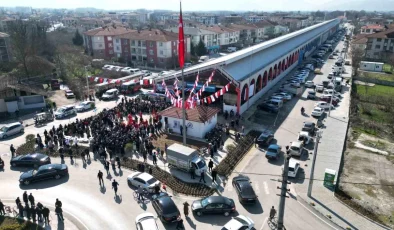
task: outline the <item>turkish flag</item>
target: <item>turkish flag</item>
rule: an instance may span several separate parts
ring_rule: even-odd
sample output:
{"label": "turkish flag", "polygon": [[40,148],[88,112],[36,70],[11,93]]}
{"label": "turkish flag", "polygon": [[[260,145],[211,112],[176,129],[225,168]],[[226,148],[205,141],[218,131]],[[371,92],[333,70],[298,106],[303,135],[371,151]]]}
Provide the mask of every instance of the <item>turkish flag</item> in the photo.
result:
{"label": "turkish flag", "polygon": [[178,32],[179,36],[178,41],[179,39],[178,52],[179,62],[180,68],[182,68],[184,67],[185,51],[184,33],[183,26],[182,11],[181,6],[181,1],[180,4],[180,13],[179,26],[179,30]]}

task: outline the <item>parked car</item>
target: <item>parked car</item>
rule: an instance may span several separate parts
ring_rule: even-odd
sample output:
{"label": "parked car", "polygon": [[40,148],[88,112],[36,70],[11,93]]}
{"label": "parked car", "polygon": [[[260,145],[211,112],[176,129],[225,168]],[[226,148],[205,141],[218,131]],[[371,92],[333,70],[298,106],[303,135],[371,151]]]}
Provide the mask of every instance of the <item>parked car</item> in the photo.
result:
{"label": "parked car", "polygon": [[313,88],[315,86],[313,81],[308,81],[305,83],[305,87],[308,88]]}
{"label": "parked car", "polygon": [[254,224],[253,220],[248,217],[242,215],[238,215],[240,216],[234,217],[221,228],[221,230],[250,230],[254,229]]}
{"label": "parked car", "polygon": [[65,96],[67,99],[72,98],[76,97],[75,96],[72,90],[65,90]]}
{"label": "parked car", "polygon": [[300,163],[296,160],[292,158],[291,158],[289,162],[289,169],[288,176],[294,178],[297,176],[298,171],[300,167]]}
{"label": "parked car", "polygon": [[276,93],[273,95],[277,96],[279,96],[284,97],[282,98],[286,101],[288,101],[292,99],[292,95],[284,92],[279,92],[281,93]]}
{"label": "parked car", "polygon": [[263,131],[257,139],[257,144],[260,146],[269,146],[270,144],[274,139],[274,134],[273,134],[267,130],[266,130],[264,131]]}
{"label": "parked car", "polygon": [[316,93],[315,91],[308,91],[307,99],[315,100],[317,98]]}
{"label": "parked car", "polygon": [[323,112],[324,114],[324,109],[323,109],[319,107],[315,107],[312,112],[311,115],[311,116],[315,117],[319,117],[322,116]]}
{"label": "parked car", "polygon": [[81,112],[89,110],[94,108],[95,107],[95,103],[92,101],[85,101],[83,102],[82,102],[77,106],[75,108],[77,112]]}
{"label": "parked car", "polygon": [[304,145],[306,145],[313,141],[313,139],[308,132],[304,131],[302,131],[298,133],[298,137],[297,139],[298,141],[302,141]]}
{"label": "parked car", "polygon": [[38,153],[31,153],[33,154],[19,155],[17,156],[12,158],[10,162],[10,165],[13,167],[24,166],[32,166],[35,168],[36,168],[42,165],[49,164],[51,163],[51,160],[49,156],[44,154]]}
{"label": "parked car", "polygon": [[[321,102],[317,102],[315,105],[315,107],[319,107],[326,110],[330,108],[330,103],[323,101],[319,101]],[[332,110],[334,107],[332,104],[331,106]]]}
{"label": "parked car", "polygon": [[319,92],[323,92],[324,88],[325,87],[321,84],[317,84],[319,85],[316,85],[316,91]]}
{"label": "parked car", "polygon": [[[322,95],[319,99],[321,102],[325,102],[329,104],[332,103],[333,106],[337,106],[338,102],[338,100],[337,100],[338,98],[333,98],[333,100],[331,100],[331,96],[326,96]],[[327,107],[326,108],[326,109],[330,108],[328,107],[330,106],[322,105]],[[320,105],[319,107],[321,107]]]}
{"label": "parked car", "polygon": [[77,113],[74,106],[72,105],[67,105],[69,106],[65,106],[58,108],[54,114],[56,119],[61,119],[72,115],[76,115]]}
{"label": "parked car", "polygon": [[272,104],[267,103],[264,103],[260,104],[256,107],[259,109],[272,113],[278,113],[279,109],[278,107]]}
{"label": "parked car", "polygon": [[251,184],[249,177],[241,175],[233,178],[232,183],[232,184],[236,191],[240,202],[245,204],[252,203],[256,203],[257,200],[257,196]]}
{"label": "parked car", "polygon": [[24,132],[24,128],[22,123],[18,122],[14,122],[14,123],[7,124],[3,126],[0,130],[0,139],[5,139],[11,136],[22,133]]}
{"label": "parked car", "polygon": [[306,131],[307,132],[312,136],[313,136],[316,130],[316,124],[312,122],[304,122],[303,124],[302,131]]}
{"label": "parked car", "polygon": [[41,181],[51,179],[59,179],[64,176],[68,176],[68,170],[67,165],[63,164],[48,164],[41,166],[36,170],[30,170],[21,174],[19,181],[21,183],[19,184],[28,185],[33,182]]}
{"label": "parked car", "polygon": [[151,193],[155,192],[155,186],[159,186],[160,188],[160,181],[159,181],[152,176],[151,174],[143,172],[134,172],[127,177],[127,181],[129,186],[133,186],[137,187],[140,186],[144,189]]}
{"label": "parked car", "polygon": [[111,90],[107,90],[102,96],[102,99],[105,100],[109,100],[117,98],[118,94],[118,90],[116,89],[109,89]]}
{"label": "parked car", "polygon": [[292,156],[301,156],[303,151],[303,142],[299,141],[295,141],[291,143],[289,150]]}
{"label": "parked car", "polygon": [[148,212],[144,213],[143,213],[137,216],[135,221],[137,230],[159,230],[159,228],[156,222],[156,219],[154,215]]}
{"label": "parked car", "polygon": [[181,216],[179,211],[173,200],[171,198],[167,193],[160,193],[160,194],[152,196],[152,205],[156,212],[157,212],[158,216],[162,222],[170,223],[175,222],[179,220]]}
{"label": "parked car", "polygon": [[272,159],[277,160],[280,155],[281,150],[281,146],[274,144],[270,144],[268,148],[265,155],[267,159]]}
{"label": "parked car", "polygon": [[194,201],[191,206],[192,211],[194,215],[201,216],[204,214],[224,214],[225,216],[229,216],[230,214],[236,210],[234,200],[231,199],[223,196],[211,196],[203,199]]}

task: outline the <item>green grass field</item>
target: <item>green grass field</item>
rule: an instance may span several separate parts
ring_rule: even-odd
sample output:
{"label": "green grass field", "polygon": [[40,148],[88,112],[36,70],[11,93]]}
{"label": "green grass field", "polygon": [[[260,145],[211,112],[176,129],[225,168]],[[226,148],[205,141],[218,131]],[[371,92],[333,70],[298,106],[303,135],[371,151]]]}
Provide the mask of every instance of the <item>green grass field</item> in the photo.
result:
{"label": "green grass field", "polygon": [[393,97],[394,95],[394,87],[379,85],[371,86],[357,85],[357,92],[359,95],[366,96],[372,95],[381,96],[388,96]]}
{"label": "green grass field", "polygon": [[386,72],[392,72],[391,66],[388,64],[384,64],[383,67],[383,71]]}

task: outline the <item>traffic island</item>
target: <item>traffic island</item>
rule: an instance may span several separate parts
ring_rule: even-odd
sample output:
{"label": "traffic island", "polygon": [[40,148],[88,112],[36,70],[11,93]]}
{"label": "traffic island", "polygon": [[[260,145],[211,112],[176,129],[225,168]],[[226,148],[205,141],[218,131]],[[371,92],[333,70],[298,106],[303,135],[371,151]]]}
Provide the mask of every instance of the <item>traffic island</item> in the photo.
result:
{"label": "traffic island", "polygon": [[44,228],[40,226],[35,223],[19,218],[12,217],[6,216],[0,216],[0,229],[15,230],[43,230]]}

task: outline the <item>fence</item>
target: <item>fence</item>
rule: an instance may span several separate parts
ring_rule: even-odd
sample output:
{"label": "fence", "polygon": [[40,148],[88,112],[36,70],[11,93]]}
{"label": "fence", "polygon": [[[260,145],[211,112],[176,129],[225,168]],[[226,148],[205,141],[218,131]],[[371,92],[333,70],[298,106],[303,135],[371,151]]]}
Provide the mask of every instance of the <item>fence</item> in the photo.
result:
{"label": "fence", "polygon": [[359,76],[353,78],[356,80],[361,81],[369,83],[372,83],[380,85],[389,86],[394,87],[394,82],[390,81],[382,80],[374,78],[365,77]]}

